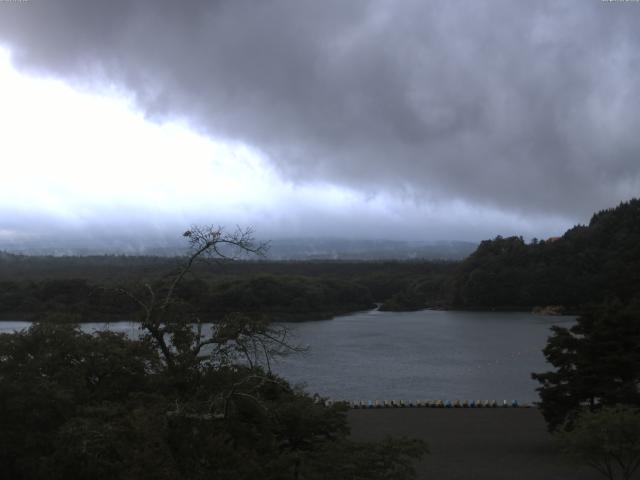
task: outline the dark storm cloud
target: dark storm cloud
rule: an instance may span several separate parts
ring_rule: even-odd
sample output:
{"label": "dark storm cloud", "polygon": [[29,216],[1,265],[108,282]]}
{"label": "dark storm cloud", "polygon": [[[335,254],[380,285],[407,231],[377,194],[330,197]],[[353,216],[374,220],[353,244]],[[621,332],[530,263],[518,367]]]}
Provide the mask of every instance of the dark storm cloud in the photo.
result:
{"label": "dark storm cloud", "polygon": [[381,192],[425,201],[458,200],[514,212],[539,214],[547,211],[584,221],[584,215],[640,192],[640,27],[640,4],[632,2],[571,1],[527,2],[501,1],[279,1],[57,0],[0,3],[0,39],[10,47],[15,65],[28,71],[56,75],[86,85],[114,82],[132,90],[140,108],[153,118],[186,117],[210,136],[243,141],[266,152],[285,177],[301,182],[320,180],[341,184],[373,194]]}

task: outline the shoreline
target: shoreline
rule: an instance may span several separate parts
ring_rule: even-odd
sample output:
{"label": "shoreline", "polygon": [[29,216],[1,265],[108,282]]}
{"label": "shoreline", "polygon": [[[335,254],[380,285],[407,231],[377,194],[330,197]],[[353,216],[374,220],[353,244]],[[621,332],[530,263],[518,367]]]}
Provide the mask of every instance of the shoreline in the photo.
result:
{"label": "shoreline", "polygon": [[[538,316],[561,317],[581,315],[575,311],[566,311],[561,314],[554,314],[542,313],[520,308],[477,308],[429,307],[407,310],[385,310],[380,307],[384,304],[377,304],[370,308],[364,309],[360,308],[353,310],[336,310],[321,312],[305,312],[297,313],[285,312],[261,314],[270,317],[270,322],[279,323],[293,323],[325,321],[340,317],[362,313],[378,311],[388,313],[409,313],[423,311],[497,313],[526,313]],[[84,320],[85,314],[79,314],[75,312],[59,312],[60,314],[79,315],[83,319],[78,322],[53,322],[57,323],[111,323],[132,322],[136,320],[123,318],[121,314],[95,313],[90,320]],[[35,322],[42,313],[10,312],[1,312],[0,317],[0,322]],[[204,323],[215,323],[226,314],[216,312],[208,316],[202,315]],[[238,312],[249,316],[258,314],[258,312]],[[139,312],[132,312],[133,317]]]}

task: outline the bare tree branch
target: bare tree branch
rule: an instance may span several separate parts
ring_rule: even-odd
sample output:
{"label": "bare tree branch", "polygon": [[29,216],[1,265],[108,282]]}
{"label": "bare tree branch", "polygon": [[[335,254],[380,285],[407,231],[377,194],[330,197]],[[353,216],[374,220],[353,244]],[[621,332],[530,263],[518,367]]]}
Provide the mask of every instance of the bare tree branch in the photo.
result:
{"label": "bare tree branch", "polygon": [[[228,317],[217,323],[208,339],[203,336],[201,319],[195,316],[195,331],[187,316],[174,308],[176,292],[182,282],[192,271],[196,262],[201,258],[208,257],[216,261],[237,259],[242,254],[264,255],[268,247],[268,243],[256,243],[253,229],[237,227],[232,233],[226,233],[222,226],[207,225],[203,226],[193,226],[182,235],[189,243],[190,252],[185,258],[183,265],[162,280],[167,284],[166,289],[144,284],[149,296],[146,300],[123,289],[122,292],[131,298],[143,309],[144,317],[142,327],[158,346],[169,368],[175,367],[178,357],[198,363],[206,359],[208,355],[202,355],[203,348],[213,345],[214,349],[208,357],[219,364],[230,363],[235,356],[242,357],[253,371],[265,360],[267,370],[271,372],[271,357],[304,350],[287,342],[287,329],[280,327],[274,327],[261,320],[255,320],[237,315]],[[171,318],[180,314],[182,318]]]}

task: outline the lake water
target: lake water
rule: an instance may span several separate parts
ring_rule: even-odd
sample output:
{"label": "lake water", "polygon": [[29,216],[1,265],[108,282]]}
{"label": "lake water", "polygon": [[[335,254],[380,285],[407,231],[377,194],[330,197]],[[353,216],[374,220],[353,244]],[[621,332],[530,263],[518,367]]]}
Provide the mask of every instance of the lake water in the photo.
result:
{"label": "lake water", "polygon": [[475,399],[517,400],[522,403],[539,400],[535,390],[539,384],[530,378],[530,373],[544,371],[550,368],[541,352],[549,335],[551,324],[571,325],[575,318],[538,316],[526,313],[509,313],[442,311],[427,311],[401,313],[373,311],[338,317],[330,321],[311,322],[289,325],[299,344],[310,346],[308,352],[299,358],[292,357],[279,361],[274,369],[293,382],[305,383],[308,391],[338,399],[360,400]]}
{"label": "lake water", "polygon": [[[474,399],[517,400],[521,402],[532,402],[538,399],[535,389],[539,384],[530,379],[531,372],[547,371],[550,367],[541,354],[552,324],[569,326],[576,320],[572,317],[546,317],[525,313],[438,311],[427,310],[407,313],[372,311],[337,317],[331,320],[287,324],[295,343],[309,347],[307,352],[278,360],[273,367],[275,371],[296,384],[304,384],[306,391],[335,399],[361,400]],[[138,330],[135,323],[109,323],[108,328],[135,336]],[[0,322],[0,332],[28,327],[28,322]],[[82,324],[86,331],[106,328],[104,323]]]}

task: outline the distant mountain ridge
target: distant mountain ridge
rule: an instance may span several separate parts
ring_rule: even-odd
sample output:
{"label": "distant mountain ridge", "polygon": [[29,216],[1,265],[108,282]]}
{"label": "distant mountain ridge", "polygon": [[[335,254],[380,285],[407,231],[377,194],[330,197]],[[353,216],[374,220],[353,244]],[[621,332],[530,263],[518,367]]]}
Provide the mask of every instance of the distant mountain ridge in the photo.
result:
{"label": "distant mountain ridge", "polygon": [[419,241],[364,240],[326,239],[284,239],[271,241],[267,258],[277,260],[389,260],[393,259],[404,260],[420,259],[433,260],[460,260],[465,258],[475,250],[477,243],[460,241],[439,241],[435,242]]}
{"label": "distant mountain ridge", "polygon": [[[270,240],[266,258],[272,260],[421,260],[462,260],[475,250],[477,243],[461,241],[433,241],[356,240],[337,238],[294,238]],[[0,243],[0,251],[28,255],[79,256],[114,254],[172,257],[186,253],[186,248],[176,241],[154,244],[150,242],[146,244],[139,241],[127,241],[120,239],[103,239],[99,242],[88,242],[84,245],[81,241],[67,242],[59,240],[46,243],[41,239],[26,240]]]}

